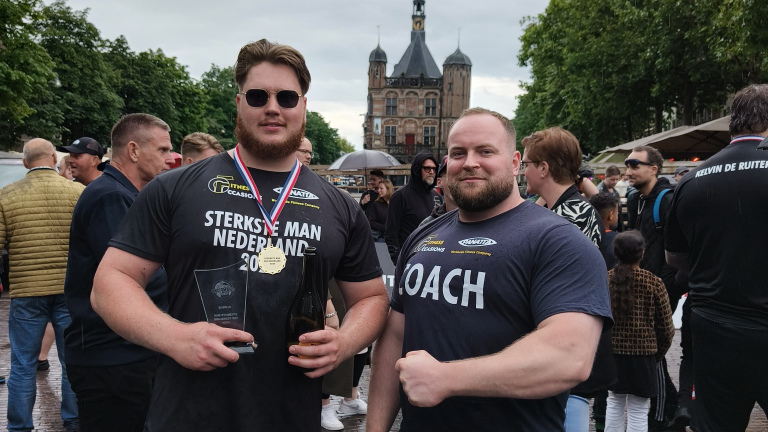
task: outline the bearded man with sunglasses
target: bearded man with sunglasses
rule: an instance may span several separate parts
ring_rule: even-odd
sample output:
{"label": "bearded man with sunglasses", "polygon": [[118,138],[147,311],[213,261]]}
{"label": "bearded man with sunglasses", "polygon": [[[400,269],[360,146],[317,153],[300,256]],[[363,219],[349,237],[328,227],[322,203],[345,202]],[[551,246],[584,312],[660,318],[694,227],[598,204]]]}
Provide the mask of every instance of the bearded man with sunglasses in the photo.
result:
{"label": "bearded man with sunglasses", "polygon": [[[625,161],[626,173],[630,183],[637,191],[629,195],[627,200],[628,222],[628,229],[640,230],[646,245],[640,268],[647,270],[662,279],[668,292],[671,307],[674,312],[680,298],[688,290],[686,278],[674,268],[666,263],[664,251],[664,225],[671,208],[674,187],[670,183],[668,179],[659,176],[663,166],[663,157],[657,149],[647,146],[637,146]],[[651,402],[651,406],[649,424],[652,430],[666,430],[667,423],[677,409],[677,391],[668,373],[665,360],[662,360],[659,370],[659,389],[656,397]],[[657,204],[659,199],[658,224],[654,217],[654,208]]]}
{"label": "bearded man with sunglasses", "polygon": [[[95,278],[92,305],[110,327],[130,341],[162,353],[146,426],[147,431],[185,430],[206,431],[297,431],[317,429],[320,420],[321,376],[372,343],[384,324],[388,299],[366,217],[357,204],[300,163],[295,155],[303,137],[306,119],[306,96],[311,79],[302,55],[291,47],[261,40],[242,47],[233,71],[238,85],[236,134],[239,142],[235,149],[159,176],[142,191],[111,242]],[[286,346],[285,328],[289,310],[302,278],[302,253],[308,245],[317,248],[318,285],[326,291],[329,279],[335,278],[349,310],[340,330],[329,328],[301,335],[302,345]],[[169,313],[165,315],[153,305],[142,289],[148,277],[163,263],[167,272]],[[245,294],[245,304],[228,302],[227,316],[236,315],[236,325],[227,325],[211,311],[217,302]],[[233,342],[241,343],[237,351],[226,346]]]}
{"label": "bearded man with sunglasses", "polygon": [[422,151],[415,156],[411,166],[411,175],[409,183],[394,193],[390,199],[384,236],[392,262],[396,264],[402,246],[408,237],[432,211],[435,207],[442,204],[442,198],[434,189],[437,183],[437,174],[438,162],[434,155],[426,151]]}

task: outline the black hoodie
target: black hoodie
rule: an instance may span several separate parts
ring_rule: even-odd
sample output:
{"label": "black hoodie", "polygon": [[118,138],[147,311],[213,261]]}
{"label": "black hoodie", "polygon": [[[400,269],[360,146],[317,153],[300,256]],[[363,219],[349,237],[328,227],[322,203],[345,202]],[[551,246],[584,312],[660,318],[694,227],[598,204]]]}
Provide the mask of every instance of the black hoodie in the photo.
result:
{"label": "black hoodie", "polygon": [[432,160],[437,168],[439,165],[437,160],[430,152],[424,151],[415,155],[411,168],[411,177],[408,184],[394,193],[390,200],[384,237],[392,260],[396,264],[401,246],[408,237],[431,212],[435,206],[442,204],[442,197],[433,189],[436,183],[437,172],[433,183],[427,184],[422,180],[421,173],[422,164],[428,159]]}
{"label": "black hoodie", "polygon": [[676,301],[683,292],[687,291],[687,287],[677,287],[675,280],[677,270],[667,264],[665,260],[664,245],[664,232],[663,228],[670,210],[673,194],[672,190],[662,197],[660,205],[660,226],[656,225],[653,216],[653,208],[660,191],[667,189],[674,189],[667,178],[659,177],[655,185],[647,196],[642,196],[639,191],[628,197],[627,206],[629,224],[627,228],[639,230],[645,241],[645,252],[639,268],[649,271],[663,280],[668,291],[671,301]]}

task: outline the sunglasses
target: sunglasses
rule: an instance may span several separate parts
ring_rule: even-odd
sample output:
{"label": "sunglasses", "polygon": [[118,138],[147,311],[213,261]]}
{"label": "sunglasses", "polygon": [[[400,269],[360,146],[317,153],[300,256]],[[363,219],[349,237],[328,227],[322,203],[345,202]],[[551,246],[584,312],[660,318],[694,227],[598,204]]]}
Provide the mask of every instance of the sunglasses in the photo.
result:
{"label": "sunglasses", "polygon": [[647,162],[641,161],[638,159],[625,159],[624,163],[626,167],[636,168],[640,165],[653,166],[653,164]]}
{"label": "sunglasses", "polygon": [[[270,92],[263,89],[251,89],[239,94],[245,95],[246,102],[249,106],[258,108],[263,107],[266,105],[270,97]],[[295,91],[291,90],[282,90],[275,93],[275,95],[278,105],[283,108],[295,108],[298,104],[301,95]]]}
{"label": "sunglasses", "polygon": [[424,167],[423,165],[422,170],[424,170],[426,172],[436,172],[437,167]]}

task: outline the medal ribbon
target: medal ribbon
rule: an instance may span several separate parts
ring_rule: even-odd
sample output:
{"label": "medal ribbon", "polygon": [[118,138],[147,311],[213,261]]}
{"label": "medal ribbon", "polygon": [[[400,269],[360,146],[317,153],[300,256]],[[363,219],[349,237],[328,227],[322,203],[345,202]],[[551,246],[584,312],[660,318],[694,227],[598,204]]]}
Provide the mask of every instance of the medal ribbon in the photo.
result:
{"label": "medal ribbon", "polygon": [[741,136],[734,139],[730,141],[731,145],[733,143],[751,140],[757,140],[762,141],[764,138],[760,136],[752,136],[746,135],[748,136]]}
{"label": "medal ribbon", "polygon": [[297,181],[301,170],[301,164],[297,158],[293,167],[288,176],[275,204],[270,212],[267,212],[263,204],[261,196],[251,175],[246,166],[243,162],[239,150],[240,147],[238,143],[234,152],[235,157],[234,159],[236,167],[241,176],[249,188],[261,211],[267,232],[270,238],[273,234],[274,226],[288,198],[290,193]]}

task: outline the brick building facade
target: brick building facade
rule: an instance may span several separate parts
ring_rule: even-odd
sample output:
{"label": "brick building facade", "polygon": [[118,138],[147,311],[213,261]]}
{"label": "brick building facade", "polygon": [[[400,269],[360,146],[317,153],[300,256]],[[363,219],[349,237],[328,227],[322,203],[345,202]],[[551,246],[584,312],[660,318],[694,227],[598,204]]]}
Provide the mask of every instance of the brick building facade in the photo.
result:
{"label": "brick building facade", "polygon": [[469,58],[458,49],[445,60],[441,73],[425,43],[425,0],[413,0],[411,42],[400,60],[395,66],[391,76],[386,75],[387,55],[379,45],[369,55],[367,114],[364,125],[364,148],[385,151],[405,163],[410,163],[414,154],[422,150],[429,150],[439,158],[446,153],[445,144],[449,129],[463,110],[469,107],[471,72],[472,63]]}

